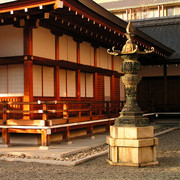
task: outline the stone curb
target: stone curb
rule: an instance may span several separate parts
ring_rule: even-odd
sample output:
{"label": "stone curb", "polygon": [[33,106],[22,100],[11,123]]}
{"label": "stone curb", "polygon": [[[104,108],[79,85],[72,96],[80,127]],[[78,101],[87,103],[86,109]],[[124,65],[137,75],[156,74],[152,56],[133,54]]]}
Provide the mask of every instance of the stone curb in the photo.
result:
{"label": "stone curb", "polygon": [[28,159],[16,158],[0,157],[0,160],[11,161],[9,162],[14,162],[21,161],[19,162],[38,163],[51,164],[56,165],[69,166],[73,166],[84,163],[85,162],[89,160],[94,159],[100,156],[102,156],[108,153],[108,150],[102,152],[89,156],[88,156],[84,158],[80,159],[76,161],[62,161],[48,160],[32,159]]}
{"label": "stone curb", "polygon": [[98,143],[100,144],[93,145],[86,147],[81,148],[81,149],[74,150],[67,152],[66,152],[60,155],[62,156],[59,157],[63,158],[63,157],[78,153],[82,151],[84,151],[100,146],[107,144],[105,143]]}
{"label": "stone curb", "polygon": [[180,127],[174,127],[176,128],[171,128],[158,133],[154,134],[154,136],[157,136],[165,134],[170,132],[176,130],[180,129]]}

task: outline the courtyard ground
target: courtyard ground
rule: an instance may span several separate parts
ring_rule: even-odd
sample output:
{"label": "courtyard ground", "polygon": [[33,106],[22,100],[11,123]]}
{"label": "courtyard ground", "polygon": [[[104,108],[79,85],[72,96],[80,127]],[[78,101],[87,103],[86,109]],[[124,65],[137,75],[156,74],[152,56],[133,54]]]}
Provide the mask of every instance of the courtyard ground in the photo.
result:
{"label": "courtyard ground", "polygon": [[113,166],[109,165],[106,161],[107,155],[100,157],[77,166],[67,167],[58,165],[54,165],[34,163],[14,162],[0,161],[0,180],[10,180],[39,179],[47,180],[56,179],[60,180],[67,179],[75,180],[104,179],[102,180],[109,179],[115,179],[140,180],[140,179],[147,180],[153,179],[154,180],[180,180],[180,129],[172,132],[159,136],[159,143],[157,155],[160,165],[141,168],[131,167],[125,167]]}

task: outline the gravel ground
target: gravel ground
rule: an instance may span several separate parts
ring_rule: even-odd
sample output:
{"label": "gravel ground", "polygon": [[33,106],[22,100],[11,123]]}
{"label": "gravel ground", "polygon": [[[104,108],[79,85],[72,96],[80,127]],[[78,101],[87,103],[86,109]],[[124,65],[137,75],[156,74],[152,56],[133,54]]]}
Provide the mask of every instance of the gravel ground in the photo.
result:
{"label": "gravel ground", "polygon": [[34,163],[12,162],[0,161],[0,180],[9,180],[13,179],[14,180],[19,179],[17,180],[32,179],[41,179],[45,180],[58,179],[62,180],[65,179],[69,179],[74,180],[79,179],[83,180],[96,179],[114,179],[139,180],[143,179],[152,180],[150,179],[157,180],[172,180],[177,179],[175,180],[180,180],[180,139],[179,141],[180,134],[180,130],[177,130],[158,137],[159,139],[159,143],[157,155],[158,159],[160,163],[158,166],[154,166],[142,168],[128,167],[113,166],[109,165],[106,161],[107,156],[103,156],[75,167],[67,167],[55,165],[51,165]]}

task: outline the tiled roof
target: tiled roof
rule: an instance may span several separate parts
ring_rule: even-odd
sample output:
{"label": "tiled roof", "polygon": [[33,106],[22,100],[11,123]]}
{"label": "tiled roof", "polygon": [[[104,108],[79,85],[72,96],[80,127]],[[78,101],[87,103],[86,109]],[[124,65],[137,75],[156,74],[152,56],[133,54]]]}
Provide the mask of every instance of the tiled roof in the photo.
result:
{"label": "tiled roof", "polygon": [[106,9],[110,10],[114,9],[118,9],[129,8],[137,6],[147,6],[159,4],[164,4],[175,3],[180,2],[180,0],[117,0],[117,1],[102,3],[98,3]]}
{"label": "tiled roof", "polygon": [[166,25],[160,25],[145,27],[146,26],[139,28],[139,29],[152,37],[162,43],[169,47],[170,47],[176,51],[176,52],[171,55],[170,59],[180,59],[180,40],[179,42],[180,36],[180,24],[168,24]]}

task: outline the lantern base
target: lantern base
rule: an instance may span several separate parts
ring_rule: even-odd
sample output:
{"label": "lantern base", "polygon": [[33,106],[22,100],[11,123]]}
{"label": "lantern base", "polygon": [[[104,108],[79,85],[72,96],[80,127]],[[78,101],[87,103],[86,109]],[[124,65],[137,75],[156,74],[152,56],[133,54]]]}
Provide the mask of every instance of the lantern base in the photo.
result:
{"label": "lantern base", "polygon": [[154,129],[152,126],[144,127],[123,127],[111,126],[110,129],[110,137],[106,137],[106,141],[109,146],[109,152],[107,161],[112,165],[127,166],[133,166],[140,167],[153,165],[157,165],[159,163],[156,159],[156,146],[158,143],[158,139],[154,137]]}

